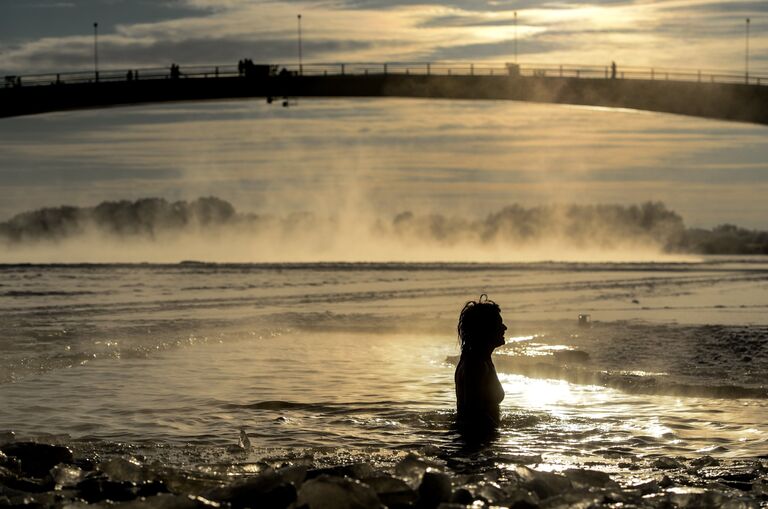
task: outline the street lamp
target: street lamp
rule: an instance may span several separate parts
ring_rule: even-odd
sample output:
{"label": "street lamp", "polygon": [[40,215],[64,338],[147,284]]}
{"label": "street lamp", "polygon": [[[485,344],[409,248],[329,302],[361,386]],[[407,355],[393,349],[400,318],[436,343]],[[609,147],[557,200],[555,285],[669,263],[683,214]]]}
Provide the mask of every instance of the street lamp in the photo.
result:
{"label": "street lamp", "polygon": [[98,22],[93,22],[94,34],[94,63],[95,81],[99,81],[98,58]]}
{"label": "street lamp", "polygon": [[301,14],[297,14],[298,26],[298,45],[299,67],[299,75],[303,75],[302,54],[302,41],[301,22],[301,18],[302,18]]}
{"label": "street lamp", "polygon": [[517,11],[515,11],[514,14],[514,54],[515,62],[517,65],[518,59],[518,27],[517,29],[518,24],[518,20]]}
{"label": "street lamp", "polygon": [[746,18],[746,35],[745,58],[745,78],[746,84],[749,84],[749,48],[750,26],[750,18]]}

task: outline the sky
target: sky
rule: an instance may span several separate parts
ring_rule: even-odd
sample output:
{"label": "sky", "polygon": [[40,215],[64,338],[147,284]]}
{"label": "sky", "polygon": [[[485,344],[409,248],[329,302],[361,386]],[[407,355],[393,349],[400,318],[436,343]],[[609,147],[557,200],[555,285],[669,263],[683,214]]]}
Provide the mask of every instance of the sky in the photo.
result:
{"label": "sky", "polygon": [[755,71],[768,71],[768,2],[762,0],[450,0],[438,3],[427,0],[324,0],[315,2],[244,0],[0,0],[0,74],[27,74],[91,69],[93,62],[93,22],[99,23],[99,59],[102,70],[178,65],[233,64],[242,58],[278,64],[294,64],[297,60],[297,15],[301,13],[304,63],[335,62],[436,61],[509,62],[514,60],[514,42],[517,37],[519,63],[606,65],[615,60],[621,66],[649,66],[660,68],[744,71],[746,48],[746,17],[750,18],[750,67]]}
{"label": "sky", "polygon": [[[0,120],[0,222],[26,210],[64,205],[92,206],[103,201],[159,196],[172,200],[214,195],[231,202],[242,212],[287,214],[302,210],[366,214],[385,218],[402,211],[487,215],[510,204],[591,203],[633,204],[658,200],[682,215],[689,226],[711,227],[725,222],[768,230],[768,149],[765,142],[768,127],[642,112],[493,101],[345,100],[299,100],[299,106],[285,109],[259,100],[146,106],[59,113]],[[658,68],[745,71],[746,17],[750,18],[751,73],[768,72],[768,1],[764,0],[552,0],[451,0],[439,4],[410,0],[325,0],[320,2],[235,0],[0,0],[0,75],[90,69],[93,64],[93,22],[98,21],[100,69],[117,69],[235,63],[242,58],[279,64],[297,63],[297,15],[301,13],[304,63],[426,61],[507,62],[514,60],[515,34],[521,63],[639,66]]]}

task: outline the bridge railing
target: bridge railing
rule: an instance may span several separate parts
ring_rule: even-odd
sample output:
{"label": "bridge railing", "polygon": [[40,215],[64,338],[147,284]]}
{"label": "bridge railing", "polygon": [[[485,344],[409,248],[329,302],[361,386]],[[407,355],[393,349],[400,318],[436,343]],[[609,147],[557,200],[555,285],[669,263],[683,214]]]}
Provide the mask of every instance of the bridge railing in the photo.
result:
{"label": "bridge railing", "polygon": [[[359,63],[320,63],[272,65],[277,72],[284,69],[291,74],[307,76],[412,74],[419,75],[496,76],[517,76],[559,78],[610,79],[677,81],[761,85],[768,85],[768,73],[738,73],[722,71],[660,68],[629,66],[617,66],[615,73],[611,66],[543,64],[529,63],[524,64],[448,62],[407,62]],[[110,69],[104,70],[38,74],[18,76],[6,76],[3,85],[9,87],[106,82],[119,82],[137,80],[187,79],[192,78],[203,79],[230,78],[244,75],[237,65],[198,65],[180,67],[178,75],[174,75],[169,67],[134,69]]]}

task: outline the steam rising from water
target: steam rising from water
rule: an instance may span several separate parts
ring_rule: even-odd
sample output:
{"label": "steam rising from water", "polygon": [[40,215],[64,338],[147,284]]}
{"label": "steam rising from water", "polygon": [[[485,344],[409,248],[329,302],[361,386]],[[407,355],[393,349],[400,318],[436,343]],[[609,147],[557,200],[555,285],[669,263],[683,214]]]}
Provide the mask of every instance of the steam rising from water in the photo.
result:
{"label": "steam rising from water", "polygon": [[93,208],[61,207],[23,213],[0,225],[1,262],[140,262],[173,263],[185,260],[221,262],[396,261],[456,261],[501,262],[546,260],[571,261],[645,261],[673,258],[665,250],[678,241],[685,229],[681,217],[660,203],[648,203],[638,206],[601,205],[543,206],[527,208],[514,204],[481,218],[439,213],[419,215],[406,211],[391,217],[377,217],[357,211],[329,216],[306,212],[280,216],[237,213],[228,202],[210,197],[188,202],[170,202],[156,198],[135,201],[105,202]]}

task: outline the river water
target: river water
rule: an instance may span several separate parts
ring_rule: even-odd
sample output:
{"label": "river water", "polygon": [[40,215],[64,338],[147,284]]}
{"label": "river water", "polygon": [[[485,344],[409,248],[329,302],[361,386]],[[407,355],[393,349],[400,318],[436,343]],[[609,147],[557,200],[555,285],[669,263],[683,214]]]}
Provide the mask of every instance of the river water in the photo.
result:
{"label": "river water", "polygon": [[[460,456],[462,444],[454,430],[453,357],[459,353],[454,326],[463,303],[485,291],[500,304],[508,327],[507,344],[493,356],[506,394],[501,432],[488,451],[492,455],[540,455],[549,469],[596,463],[621,475],[617,464],[662,456],[750,458],[768,455],[768,322],[768,261],[754,258],[663,264],[374,264],[224,265],[191,263],[171,265],[8,265],[0,267],[0,306],[4,318],[0,335],[0,430],[14,430],[20,438],[46,437],[107,452],[120,445],[140,448],[147,458],[174,451],[168,462],[205,464],[213,459],[199,451],[226,451],[237,445],[240,428],[246,431],[253,447],[248,461],[308,458],[333,464],[353,457],[384,464],[406,451],[437,451]],[[578,326],[577,314],[590,313],[591,327]]]}

